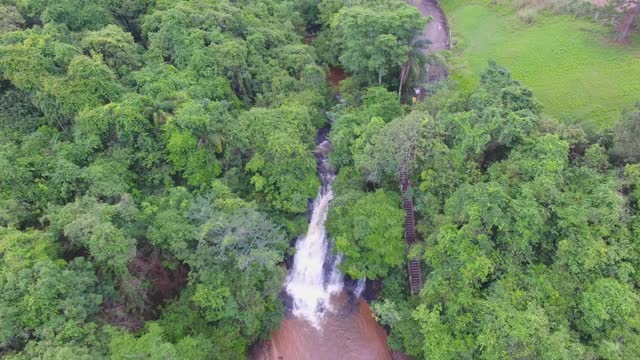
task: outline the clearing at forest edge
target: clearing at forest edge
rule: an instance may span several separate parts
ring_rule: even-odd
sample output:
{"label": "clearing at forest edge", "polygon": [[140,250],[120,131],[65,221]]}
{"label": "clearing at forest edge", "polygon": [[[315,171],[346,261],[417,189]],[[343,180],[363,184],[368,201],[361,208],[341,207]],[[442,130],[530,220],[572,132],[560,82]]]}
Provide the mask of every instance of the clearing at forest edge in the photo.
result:
{"label": "clearing at forest edge", "polygon": [[632,38],[631,45],[624,47],[612,43],[607,29],[590,22],[567,15],[541,14],[533,24],[525,24],[506,7],[490,5],[484,1],[448,1],[442,3],[453,33],[454,49],[452,77],[460,82],[464,90],[471,90],[477,83],[477,76],[486,66],[487,60],[492,59],[505,66],[524,84],[532,89],[545,108],[545,112],[562,120],[572,119],[587,125],[595,124],[600,127],[611,127],[618,118],[622,109],[631,108],[640,93],[640,41]]}

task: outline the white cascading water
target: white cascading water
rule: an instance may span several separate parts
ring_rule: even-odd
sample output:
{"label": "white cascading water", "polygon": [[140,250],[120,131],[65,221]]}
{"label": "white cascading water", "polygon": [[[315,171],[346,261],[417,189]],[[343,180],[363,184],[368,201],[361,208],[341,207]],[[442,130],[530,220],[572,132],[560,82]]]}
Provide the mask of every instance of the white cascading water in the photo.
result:
{"label": "white cascading water", "polygon": [[315,152],[318,159],[318,169],[322,184],[318,194],[313,204],[313,211],[306,236],[298,239],[292,268],[286,282],[286,290],[293,300],[293,313],[296,317],[305,319],[319,329],[324,310],[331,309],[329,301],[332,295],[340,293],[343,288],[343,276],[338,268],[342,256],[332,256],[329,252],[329,244],[324,225],[326,220],[330,202],[333,198],[331,183],[335,177],[334,172],[328,162],[328,155],[332,149],[332,145],[328,140],[324,140],[317,147]]}
{"label": "white cascading water", "polygon": [[366,279],[362,278],[364,279],[361,279],[357,280],[357,283],[353,291],[354,294],[356,298],[360,297],[365,289],[366,283]]}

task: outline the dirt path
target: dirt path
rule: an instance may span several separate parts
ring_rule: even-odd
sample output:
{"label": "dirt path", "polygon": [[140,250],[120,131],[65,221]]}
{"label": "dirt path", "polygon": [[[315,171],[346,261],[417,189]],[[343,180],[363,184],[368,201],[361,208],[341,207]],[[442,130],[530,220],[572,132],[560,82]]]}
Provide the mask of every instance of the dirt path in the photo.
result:
{"label": "dirt path", "polygon": [[425,16],[431,16],[432,20],[427,25],[420,37],[428,39],[432,42],[425,51],[429,52],[435,52],[449,49],[449,29],[447,19],[437,0],[412,0],[414,6]]}
{"label": "dirt path", "polygon": [[[447,19],[439,4],[438,0],[411,0],[411,3],[425,16],[433,18],[426,26],[420,37],[422,39],[427,39],[432,42],[422,50],[426,53],[431,53],[450,49],[449,27]],[[447,78],[447,70],[445,65],[440,63],[433,63],[428,66],[427,82],[436,82]]]}

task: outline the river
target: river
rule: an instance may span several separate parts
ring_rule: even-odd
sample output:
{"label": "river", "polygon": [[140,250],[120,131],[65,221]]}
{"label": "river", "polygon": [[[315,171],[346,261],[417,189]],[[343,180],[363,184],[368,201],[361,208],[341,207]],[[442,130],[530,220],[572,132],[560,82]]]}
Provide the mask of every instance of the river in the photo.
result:
{"label": "river", "polygon": [[293,263],[285,284],[286,297],[290,299],[286,318],[281,324],[280,328],[272,333],[271,338],[259,346],[252,356],[253,360],[387,360],[392,358],[387,345],[387,335],[383,328],[378,325],[366,301],[360,297],[364,286],[364,280],[356,282],[354,286],[345,287],[343,276],[338,267],[342,257],[333,254],[330,243],[324,227],[333,193],[331,186],[336,173],[329,163],[328,156],[332,149],[326,128],[319,132],[317,144],[315,151],[318,173],[321,180],[321,186],[314,202],[307,234],[297,240]]}

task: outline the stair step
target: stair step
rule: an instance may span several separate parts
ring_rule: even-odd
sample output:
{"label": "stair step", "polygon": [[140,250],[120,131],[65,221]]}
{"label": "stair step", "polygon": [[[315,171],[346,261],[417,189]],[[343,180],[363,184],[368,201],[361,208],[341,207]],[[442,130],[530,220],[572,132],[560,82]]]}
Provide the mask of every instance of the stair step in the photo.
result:
{"label": "stair step", "polygon": [[[416,242],[414,207],[413,200],[405,194],[411,185],[405,170],[401,170],[399,176],[400,184],[400,188],[402,195],[402,207],[405,212],[404,227],[404,237],[406,242],[410,244]],[[422,289],[421,266],[420,260],[409,260],[407,271],[408,272],[410,289],[412,294],[418,293]]]}

